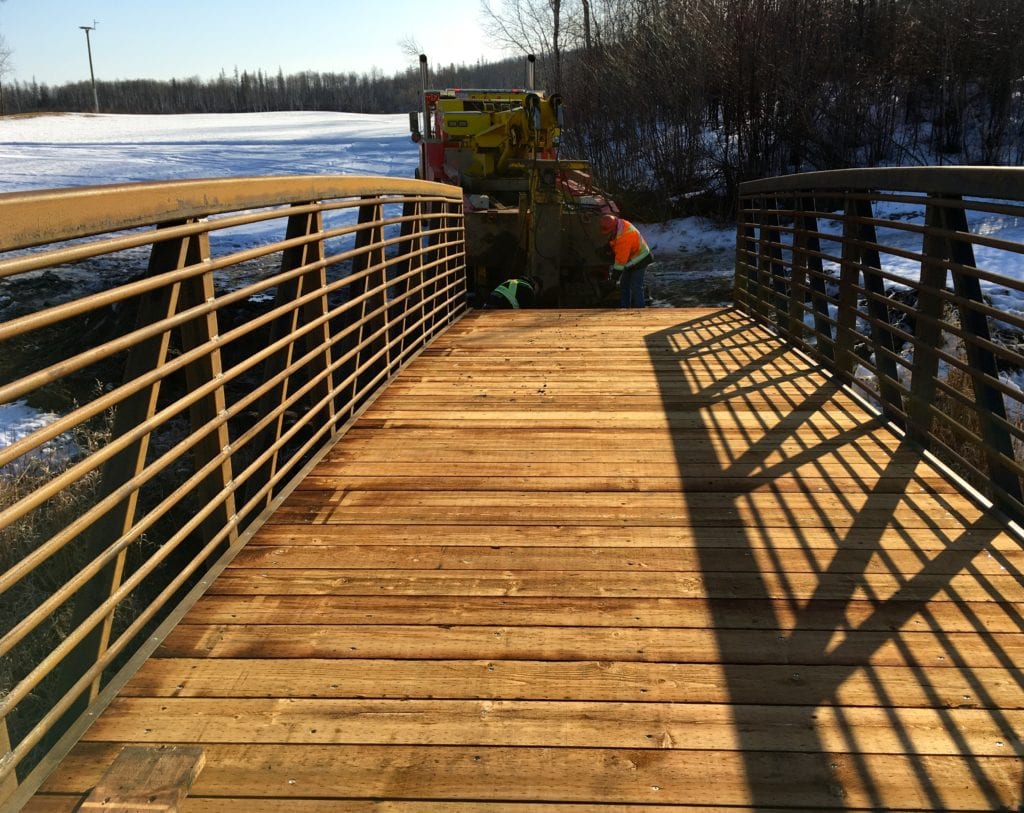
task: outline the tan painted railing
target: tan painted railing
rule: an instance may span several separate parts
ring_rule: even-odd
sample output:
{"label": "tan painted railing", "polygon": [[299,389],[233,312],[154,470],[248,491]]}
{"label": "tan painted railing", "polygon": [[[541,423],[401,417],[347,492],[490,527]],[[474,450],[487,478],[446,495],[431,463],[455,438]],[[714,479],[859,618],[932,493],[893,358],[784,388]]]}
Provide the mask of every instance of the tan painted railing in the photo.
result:
{"label": "tan painted railing", "polygon": [[461,193],[452,187],[401,179],[320,176],[208,180],[0,195],[0,409],[50,413],[26,434],[0,425],[0,625],[2,630],[0,804],[28,793],[160,639],[168,628],[371,399],[413,356],[464,312],[466,302]]}
{"label": "tan painted railing", "polygon": [[779,332],[861,390],[913,439],[950,464],[1013,518],[1024,519],[1022,444],[1024,440],[1024,353],[1024,256],[1024,245],[1012,236],[1024,230],[1024,168],[935,168],[867,169],[812,173],[751,182],[741,186],[735,295],[738,306],[774,326]]}

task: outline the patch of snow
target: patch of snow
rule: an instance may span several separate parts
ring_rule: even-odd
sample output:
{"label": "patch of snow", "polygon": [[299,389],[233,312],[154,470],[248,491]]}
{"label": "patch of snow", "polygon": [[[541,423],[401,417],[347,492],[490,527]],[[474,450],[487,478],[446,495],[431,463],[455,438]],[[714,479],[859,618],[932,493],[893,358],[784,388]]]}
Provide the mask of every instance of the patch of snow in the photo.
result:
{"label": "patch of snow", "polygon": [[[36,431],[45,427],[60,417],[54,413],[37,410],[31,407],[22,399],[6,404],[0,404],[0,448],[4,448],[13,444]],[[62,437],[58,437],[35,450],[27,457],[63,459],[72,456],[77,452],[77,448],[73,442]]]}

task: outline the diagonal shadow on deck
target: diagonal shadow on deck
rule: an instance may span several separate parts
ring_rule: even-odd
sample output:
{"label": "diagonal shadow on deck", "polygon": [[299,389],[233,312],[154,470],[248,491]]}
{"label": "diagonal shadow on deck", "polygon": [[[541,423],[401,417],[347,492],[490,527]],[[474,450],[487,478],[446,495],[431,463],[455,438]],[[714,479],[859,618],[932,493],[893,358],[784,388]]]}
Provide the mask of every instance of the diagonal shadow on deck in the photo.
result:
{"label": "diagonal shadow on deck", "polygon": [[[958,509],[916,475],[907,460],[921,460],[918,451],[902,440],[883,454],[859,442],[884,427],[882,418],[858,419],[859,406],[820,370],[764,380],[763,372],[785,357],[802,359],[756,323],[730,310],[698,316],[646,337],[650,358],[659,360],[659,385],[680,473],[683,500],[695,518],[693,533],[733,713],[735,741],[743,756],[749,795],[753,808],[776,806],[780,777],[787,773],[787,753],[803,752],[819,787],[827,787],[836,807],[892,807],[892,779],[881,776],[884,759],[896,759],[915,786],[900,791],[918,807],[946,810],[969,798],[981,809],[1018,809],[1024,793],[1004,760],[974,753],[949,713],[950,698],[933,686],[932,669],[955,669],[964,687],[963,706],[983,710],[991,727],[1005,733],[1006,757],[1021,757],[1019,734],[987,692],[987,671],[976,668],[978,658],[1002,666],[1009,683],[1024,686],[1022,671],[965,597],[961,584],[974,580],[974,599],[998,604],[1012,633],[1024,632],[1024,617],[974,564],[979,556],[993,556],[1020,582],[1021,574],[991,543],[1001,533],[997,519],[983,511],[957,530],[914,504],[916,494],[924,493],[952,514]],[[758,706],[748,705],[746,686],[774,680],[775,669],[751,656],[749,639],[730,634],[737,576],[719,566],[720,538],[699,516],[698,489],[686,475],[694,441],[728,447],[722,424],[740,412],[756,412],[756,420],[739,430],[743,440],[718,456],[721,483],[732,483],[734,507],[747,506],[749,489],[776,493],[779,509],[788,510],[776,478],[796,479],[810,503],[804,515],[789,515],[788,528],[773,518],[756,516],[741,530],[741,547],[761,565],[742,589],[760,623],[749,630],[793,668],[792,680],[801,683],[801,668],[831,667],[825,679],[808,682],[802,704],[781,706],[789,717],[769,758],[755,736]],[[899,662],[929,702],[952,761],[918,749],[920,733],[910,730],[901,719],[901,697],[877,671],[877,663]],[[888,725],[887,742],[898,741],[900,750],[872,745],[872,734],[850,726],[843,707],[858,704],[842,697],[844,682],[859,673],[875,694],[858,702],[880,708]],[[811,589],[798,590],[782,567],[771,567],[778,546],[804,549],[812,576]],[[696,429],[671,407],[681,388],[702,401]],[[918,566],[909,572],[889,555],[886,541],[897,533],[904,551],[917,551]],[[822,565],[807,534],[808,527],[831,536],[834,549]],[[950,633],[932,611],[935,601],[960,610],[958,630]],[[817,470],[825,485],[819,496],[799,472]],[[917,544],[923,535],[945,540],[930,550]],[[755,470],[762,485],[735,485]],[[748,403],[753,393],[776,396]],[[835,475],[836,465],[847,465],[842,477]]]}

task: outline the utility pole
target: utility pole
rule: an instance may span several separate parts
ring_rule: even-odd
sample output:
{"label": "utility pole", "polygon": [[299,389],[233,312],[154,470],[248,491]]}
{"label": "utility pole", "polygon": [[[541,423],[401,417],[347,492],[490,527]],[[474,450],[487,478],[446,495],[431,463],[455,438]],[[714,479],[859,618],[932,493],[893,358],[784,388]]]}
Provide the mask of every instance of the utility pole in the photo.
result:
{"label": "utility pole", "polygon": [[97,115],[100,111],[92,58],[90,36],[90,31],[94,31],[98,23],[94,20],[92,26],[79,26],[85,33],[87,44],[87,48],[89,60],[90,74],[94,99],[94,109]]}

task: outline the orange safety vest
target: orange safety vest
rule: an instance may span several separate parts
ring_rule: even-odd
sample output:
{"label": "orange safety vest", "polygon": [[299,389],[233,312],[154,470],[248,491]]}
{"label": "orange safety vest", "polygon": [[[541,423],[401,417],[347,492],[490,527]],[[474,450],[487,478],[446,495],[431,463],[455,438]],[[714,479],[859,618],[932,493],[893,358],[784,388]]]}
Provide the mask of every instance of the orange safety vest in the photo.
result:
{"label": "orange safety vest", "polygon": [[610,245],[613,251],[614,259],[613,270],[621,271],[635,265],[649,256],[650,252],[648,245],[634,225],[620,218],[616,234],[610,241]]}

